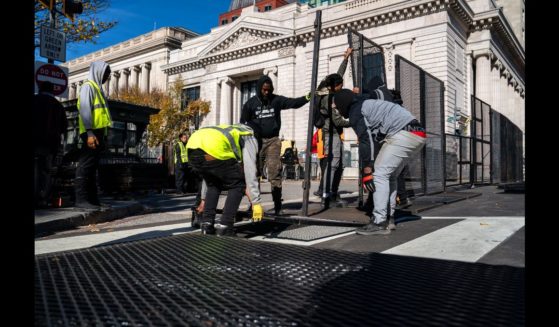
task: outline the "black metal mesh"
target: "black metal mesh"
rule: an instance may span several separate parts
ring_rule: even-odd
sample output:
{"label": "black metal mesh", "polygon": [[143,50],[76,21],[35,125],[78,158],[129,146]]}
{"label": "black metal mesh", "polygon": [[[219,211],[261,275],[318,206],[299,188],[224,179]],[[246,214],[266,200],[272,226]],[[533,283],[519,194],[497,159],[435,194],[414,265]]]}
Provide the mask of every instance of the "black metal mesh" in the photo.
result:
{"label": "black metal mesh", "polygon": [[302,326],[431,325],[450,326],[455,325],[502,326],[525,325],[524,269],[518,268],[379,254],[361,254],[236,239],[188,234],[54,254],[37,256],[35,267],[35,326],[177,326],[181,325],[204,326]]}
{"label": "black metal mesh", "polygon": [[471,123],[473,147],[473,161],[474,183],[485,184],[491,183],[491,116],[490,118],[491,107],[486,103],[477,98],[472,96],[472,109],[473,115]]}
{"label": "black metal mesh", "polygon": [[386,82],[385,62],[383,50],[380,46],[353,30],[348,30],[348,42],[353,51],[351,55],[353,85],[363,90],[374,76],[380,77],[385,84]]}
{"label": "black metal mesh", "polygon": [[430,194],[444,191],[445,183],[445,162],[444,158],[445,152],[445,134],[443,129],[444,105],[443,93],[444,85],[441,81],[428,74],[422,69],[400,56],[396,54],[396,87],[401,93],[404,107],[410,111],[426,128],[427,134],[427,141],[424,152],[410,162],[410,172],[411,178],[406,187],[413,189],[415,194]]}
{"label": "black metal mesh", "polygon": [[523,181],[523,159],[522,132],[517,126],[504,116],[495,111],[491,110],[492,134],[492,145],[493,179],[493,183],[506,183]]}
{"label": "black metal mesh", "polygon": [[470,176],[471,141],[471,138],[459,135],[446,134],[446,149],[445,162],[446,166],[445,173],[446,174],[445,185],[450,186],[471,183]]}

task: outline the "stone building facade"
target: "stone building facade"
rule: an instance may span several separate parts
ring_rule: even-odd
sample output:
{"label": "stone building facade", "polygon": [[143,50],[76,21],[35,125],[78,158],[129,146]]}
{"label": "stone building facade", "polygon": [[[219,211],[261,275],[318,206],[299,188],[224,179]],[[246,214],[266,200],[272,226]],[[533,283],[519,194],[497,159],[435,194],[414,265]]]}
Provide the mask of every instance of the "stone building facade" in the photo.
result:
{"label": "stone building facade", "polygon": [[[351,0],[317,8],[296,2],[265,12],[260,12],[253,6],[245,7],[235,22],[213,28],[210,33],[198,36],[183,29],[163,28],[69,62],[70,85],[77,85],[87,77],[87,69],[91,61],[101,59],[110,63],[114,73],[111,85],[119,83],[124,75],[123,86],[138,83],[144,88],[156,86],[163,88],[179,79],[184,81],[188,90],[195,90],[199,97],[212,102],[211,112],[202,122],[202,126],[235,123],[239,121],[242,105],[254,92],[254,82],[263,74],[270,76],[275,83],[275,93],[290,97],[302,96],[311,89],[311,76],[315,12],[322,9],[322,28],[320,48],[318,80],[330,73],[336,72],[348,45],[347,32],[350,27],[384,48],[388,87],[395,87],[394,57],[400,54],[443,82],[445,86],[444,96],[446,132],[454,134],[459,118],[471,117],[471,94],[491,105],[493,109],[506,116],[524,132],[525,94],[524,72],[525,64],[524,41],[517,37],[522,34],[523,20],[516,20],[514,27],[504,14],[511,11],[507,4],[520,1],[523,9],[524,1],[464,0]],[[299,109],[282,111],[282,129],[279,136],[294,140],[300,151],[306,146],[308,110],[308,105]],[[357,141],[354,133],[347,128],[346,150]],[[344,77],[346,87],[353,87],[349,67]],[[149,77],[146,85],[145,74]]]}
{"label": "stone building facade", "polygon": [[170,51],[181,47],[183,41],[199,35],[183,28],[164,27],[103,49],[75,59],[64,64],[69,70],[69,99],[75,99],[79,93],[79,87],[88,77],[89,68],[92,61],[102,60],[110,64],[112,72],[109,82],[104,84],[103,88],[106,95],[112,96],[120,89],[137,86],[144,92],[155,88],[166,90],[168,83],[168,76],[162,71],[161,67],[168,64]]}

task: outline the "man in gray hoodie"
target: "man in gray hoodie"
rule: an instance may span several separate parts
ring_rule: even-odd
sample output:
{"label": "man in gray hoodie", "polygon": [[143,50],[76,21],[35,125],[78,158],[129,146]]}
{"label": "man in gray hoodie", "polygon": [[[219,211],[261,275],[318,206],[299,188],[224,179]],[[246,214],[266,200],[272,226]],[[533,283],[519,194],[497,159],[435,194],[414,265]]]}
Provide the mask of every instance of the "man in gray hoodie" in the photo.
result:
{"label": "man in gray hoodie", "polygon": [[[334,105],[345,118],[349,118],[350,123],[359,139],[359,157],[362,162],[363,172],[362,185],[370,192],[374,192],[373,197],[374,207],[370,223],[356,231],[359,235],[381,235],[391,233],[386,223],[393,218],[396,203],[397,183],[396,179],[407,162],[422,149],[426,141],[426,131],[410,112],[401,106],[390,101],[363,98],[356,95],[350,90],[343,89],[334,95]],[[375,140],[383,144],[376,158],[373,157],[375,144]]]}
{"label": "man in gray hoodie", "polygon": [[77,106],[79,113],[79,131],[82,142],[82,146],[79,157],[78,166],[76,170],[75,187],[76,197],[75,206],[80,208],[96,210],[100,208],[100,203],[98,198],[96,176],[101,152],[105,146],[105,140],[108,131],[108,127],[112,126],[112,122],[106,98],[101,87],[109,78],[111,70],[108,64],[102,61],[96,61],[91,64],[88,79],[82,84],[79,95]]}

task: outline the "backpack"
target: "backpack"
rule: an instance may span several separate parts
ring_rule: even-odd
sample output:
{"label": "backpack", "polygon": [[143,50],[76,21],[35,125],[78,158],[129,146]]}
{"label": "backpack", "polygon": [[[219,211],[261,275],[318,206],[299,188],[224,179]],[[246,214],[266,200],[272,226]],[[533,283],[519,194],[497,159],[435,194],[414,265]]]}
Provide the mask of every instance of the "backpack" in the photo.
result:
{"label": "backpack", "polygon": [[321,97],[315,97],[315,104],[313,110],[313,125],[317,128],[322,128],[325,124],[325,120],[323,116],[320,112],[320,101]]}

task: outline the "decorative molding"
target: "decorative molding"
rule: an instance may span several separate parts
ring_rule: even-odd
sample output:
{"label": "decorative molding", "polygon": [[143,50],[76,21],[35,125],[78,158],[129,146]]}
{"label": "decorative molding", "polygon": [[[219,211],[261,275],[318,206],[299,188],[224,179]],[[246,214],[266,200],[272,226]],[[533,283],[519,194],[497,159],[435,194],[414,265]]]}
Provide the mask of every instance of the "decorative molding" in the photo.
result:
{"label": "decorative molding", "polygon": [[223,77],[219,79],[218,80],[218,84],[222,85],[223,87],[223,83],[230,84],[228,85],[233,85],[235,83],[233,79],[228,76],[224,77]]}
{"label": "decorative molding", "polygon": [[217,67],[217,65],[215,64],[211,64],[206,66],[205,65],[205,69],[206,73],[212,73],[216,71]]}
{"label": "decorative molding", "polygon": [[269,75],[271,73],[275,75],[276,73],[277,75],[278,70],[277,66],[272,66],[274,67],[266,68],[264,69],[263,72],[264,75]]}
{"label": "decorative molding", "polygon": [[293,56],[295,53],[295,47],[293,46],[287,46],[289,47],[285,47],[278,50],[278,56],[280,57],[284,57]]}

